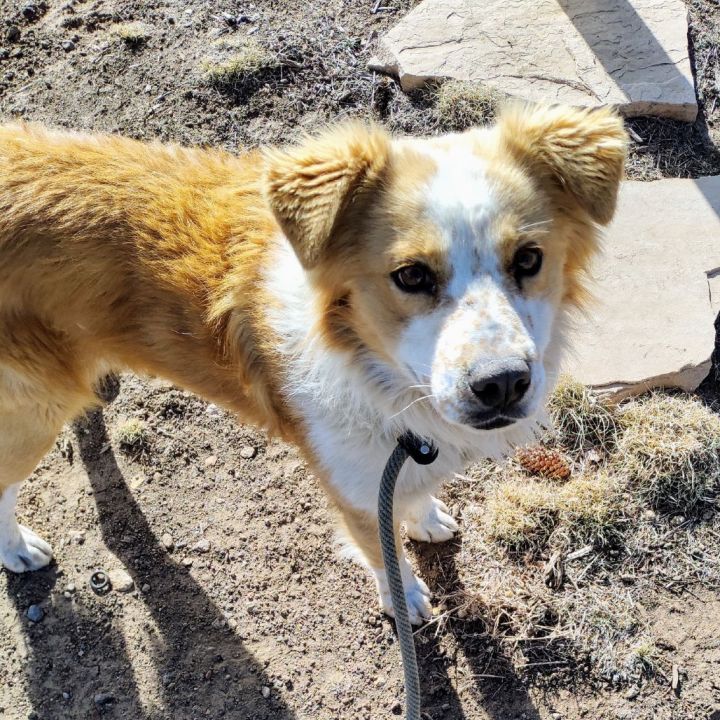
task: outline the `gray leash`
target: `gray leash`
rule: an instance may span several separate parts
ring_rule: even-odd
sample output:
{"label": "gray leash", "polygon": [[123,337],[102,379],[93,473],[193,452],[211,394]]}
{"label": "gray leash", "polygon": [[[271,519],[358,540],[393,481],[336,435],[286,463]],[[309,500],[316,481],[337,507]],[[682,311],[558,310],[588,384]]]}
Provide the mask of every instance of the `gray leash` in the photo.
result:
{"label": "gray leash", "polygon": [[406,712],[406,720],[421,720],[421,704],[420,687],[415,647],[395,544],[393,516],[393,503],[396,480],[403,465],[409,456],[419,464],[430,464],[436,459],[438,452],[432,443],[422,440],[409,432],[400,438],[385,467],[380,486],[378,504],[379,534],[383,558],[395,614],[395,621],[398,634],[403,664],[407,707]]}

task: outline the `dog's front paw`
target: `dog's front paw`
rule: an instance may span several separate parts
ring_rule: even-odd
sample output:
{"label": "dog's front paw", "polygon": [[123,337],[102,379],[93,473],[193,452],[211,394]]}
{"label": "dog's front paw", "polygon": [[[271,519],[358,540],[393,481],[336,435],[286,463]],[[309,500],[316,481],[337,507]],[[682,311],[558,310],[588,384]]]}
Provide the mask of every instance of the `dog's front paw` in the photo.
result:
{"label": "dog's front paw", "polygon": [[450,540],[459,529],[457,522],[452,517],[448,508],[443,502],[432,496],[428,496],[427,501],[412,508],[406,519],[406,527],[407,535],[413,540],[438,543]]}
{"label": "dog's front paw", "polygon": [[37,570],[47,565],[52,560],[52,550],[49,544],[33,531],[22,525],[17,525],[17,532],[12,533],[11,537],[5,539],[4,543],[0,544],[0,563],[7,569],[16,573]]}
{"label": "dog's front paw", "polygon": [[[403,577],[403,584],[410,623],[414,625],[421,625],[432,617],[432,609],[430,601],[431,594],[429,588],[420,578],[411,573],[409,577]],[[384,570],[377,575],[378,588],[381,608],[383,612],[394,618],[395,614],[390,590]]]}

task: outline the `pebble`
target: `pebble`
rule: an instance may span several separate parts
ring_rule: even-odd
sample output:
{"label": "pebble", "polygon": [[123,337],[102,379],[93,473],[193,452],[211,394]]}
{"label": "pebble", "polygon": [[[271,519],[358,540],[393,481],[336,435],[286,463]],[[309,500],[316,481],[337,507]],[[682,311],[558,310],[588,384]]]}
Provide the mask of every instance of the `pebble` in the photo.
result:
{"label": "pebble", "polygon": [[62,694],[62,696],[64,700],[68,700],[71,698],[71,694],[69,692],[65,691]]}
{"label": "pebble", "polygon": [[161,537],[161,542],[163,546],[166,550],[171,551],[174,549],[174,542],[172,536],[166,532]]}
{"label": "pebble", "polygon": [[111,703],[115,702],[115,698],[112,694],[104,692],[100,692],[94,696],[94,702],[98,707],[102,707]]}
{"label": "pebble", "polygon": [[26,611],[26,615],[30,621],[37,623],[41,621],[44,616],[44,612],[42,608],[38,605],[33,604],[28,607]]}
{"label": "pebble", "polygon": [[186,557],[181,560],[183,566],[188,567],[188,568],[192,566],[193,562],[192,558]]}
{"label": "pebble", "polygon": [[625,698],[628,700],[634,700],[639,696],[640,692],[640,688],[638,686],[634,686],[629,688],[625,694]]}
{"label": "pebble", "polygon": [[148,583],[144,583],[141,588],[142,593],[146,593],[150,591],[151,587]]}
{"label": "pebble", "polygon": [[205,459],[204,463],[206,467],[211,467],[216,465],[218,460],[217,456],[215,455],[210,455]]}
{"label": "pebble", "polygon": [[270,687],[266,686],[262,686],[261,691],[262,696],[267,699],[268,698],[269,698],[271,692]]}
{"label": "pebble", "polygon": [[134,582],[129,574],[123,569],[116,569],[109,571],[108,575],[112,588],[118,592],[123,593],[130,592],[134,587]]}
{"label": "pebble", "polygon": [[61,45],[62,49],[66,52],[69,52],[75,49],[75,44],[74,42],[69,40],[70,41],[64,41]]}
{"label": "pebble", "polygon": [[192,549],[199,553],[207,553],[210,549],[210,542],[207,538],[203,538],[194,545]]}
{"label": "pebble", "polygon": [[38,9],[35,5],[29,4],[22,7],[22,13],[25,18],[29,20],[35,19],[38,13]]}
{"label": "pebble", "polygon": [[8,42],[17,42],[20,38],[21,33],[17,26],[12,25],[7,28],[6,33],[6,38]]}
{"label": "pebble", "polygon": [[252,446],[248,445],[243,447],[240,452],[240,456],[245,459],[250,459],[254,458],[257,452],[256,448]]}
{"label": "pebble", "polygon": [[153,479],[154,481],[158,481],[162,480],[162,474],[159,472],[155,472],[153,475]]}
{"label": "pebble", "polygon": [[66,586],[67,593],[68,592],[73,593],[76,591],[76,587],[74,583],[71,583]]}

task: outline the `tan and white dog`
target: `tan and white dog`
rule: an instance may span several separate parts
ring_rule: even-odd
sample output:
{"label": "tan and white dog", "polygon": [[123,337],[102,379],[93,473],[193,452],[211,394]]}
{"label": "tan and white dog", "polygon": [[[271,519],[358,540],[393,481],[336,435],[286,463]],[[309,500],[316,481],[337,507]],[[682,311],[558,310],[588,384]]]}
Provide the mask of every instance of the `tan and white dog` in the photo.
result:
{"label": "tan and white dog", "polygon": [[[597,226],[612,219],[627,144],[621,120],[609,111],[517,107],[507,109],[494,127],[428,139],[392,138],[380,128],[347,123],[289,148],[254,152],[237,157],[222,152],[142,143],[116,137],[53,132],[30,124],[0,127],[0,561],[14,573],[41,568],[52,559],[49,545],[14,518],[18,487],[50,447],[63,424],[96,402],[93,387],[112,368],[160,375],[301,446],[337,511],[350,544],[374,573],[384,610],[392,612],[377,536],[376,501],[381,472],[398,436],[407,430],[436,441],[441,455],[430,467],[407,463],[398,483],[396,510],[411,539],[447,541],[458,528],[445,506],[433,496],[442,479],[478,457],[499,456],[532,436],[562,349],[567,311],[584,297],[584,272],[597,246]],[[416,624],[429,615],[429,590],[414,574],[399,547],[411,618]]]}

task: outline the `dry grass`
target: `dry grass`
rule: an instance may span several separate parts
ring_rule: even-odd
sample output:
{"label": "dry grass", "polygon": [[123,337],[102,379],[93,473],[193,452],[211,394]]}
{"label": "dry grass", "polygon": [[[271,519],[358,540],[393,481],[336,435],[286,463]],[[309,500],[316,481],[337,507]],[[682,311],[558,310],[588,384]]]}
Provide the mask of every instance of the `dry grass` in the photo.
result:
{"label": "dry grass", "polygon": [[593,447],[606,451],[614,447],[617,440],[618,422],[613,410],[598,397],[580,383],[567,376],[561,376],[548,405],[549,410],[557,436],[557,441],[571,452],[577,453],[589,447]]}
{"label": "dry grass", "polygon": [[553,548],[571,548],[589,543],[599,546],[610,545],[618,535],[618,522],[622,516],[620,486],[617,479],[605,472],[581,475],[560,487],[551,482],[518,477],[498,482],[488,490],[484,514],[484,526],[489,538],[514,551],[539,551],[549,546]]}
{"label": "dry grass", "polygon": [[147,42],[151,35],[151,30],[146,24],[138,22],[130,22],[128,23],[121,23],[113,26],[111,29],[112,34],[127,45],[134,48],[138,47]]}
{"label": "dry grass", "polygon": [[132,418],[120,424],[116,432],[116,441],[119,447],[123,452],[136,458],[146,453],[149,446],[149,432],[147,424],[141,420],[136,418]]}
{"label": "dry grass", "polygon": [[475,83],[456,80],[451,80],[440,85],[437,91],[436,110],[439,123],[443,129],[459,131],[472,127],[486,124],[493,120],[497,110],[504,98],[502,94],[492,88]]}
{"label": "dry grass", "polygon": [[616,471],[624,475],[638,494],[655,509],[687,513],[694,511],[700,503],[711,501],[709,495],[716,490],[720,481],[720,418],[697,400],[686,397],[654,394],[650,398],[631,403],[619,416],[624,429],[611,463]]}
{"label": "dry grass", "polygon": [[[668,670],[667,661],[656,646],[640,601],[643,591],[659,583],[672,591],[699,584],[720,588],[720,564],[707,559],[720,553],[720,534],[716,531],[720,467],[720,417],[692,397],[652,394],[619,407],[608,406],[577,382],[563,378],[549,405],[559,431],[550,441],[569,457],[574,472],[565,484],[529,476],[516,461],[500,466],[487,461],[471,469],[456,497],[465,499],[463,540],[453,566],[459,569],[454,582],[449,582],[444,602],[459,619],[482,622],[489,636],[500,645],[516,672],[539,670],[576,672],[581,665],[591,674],[617,684],[640,681],[643,677]],[[660,515],[661,509],[687,515]]]}
{"label": "dry grass", "polygon": [[202,68],[205,78],[211,85],[221,88],[234,89],[248,80],[280,67],[280,62],[277,56],[256,41],[238,36],[230,36],[225,38],[221,38],[214,43],[214,55],[202,61]]}

